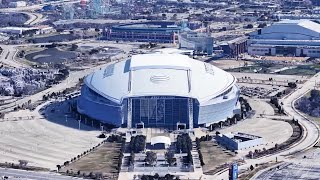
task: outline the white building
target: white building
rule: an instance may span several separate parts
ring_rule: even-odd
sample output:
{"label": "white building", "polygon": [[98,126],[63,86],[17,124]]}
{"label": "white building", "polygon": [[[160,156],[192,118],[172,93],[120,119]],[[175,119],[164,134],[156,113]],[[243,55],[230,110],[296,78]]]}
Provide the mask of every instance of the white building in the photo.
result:
{"label": "white building", "polygon": [[28,5],[27,4],[25,1],[18,1],[14,2],[10,2],[9,5],[10,8],[24,7]]}
{"label": "white building", "polygon": [[239,88],[236,84],[236,78],[232,75],[212,65],[200,61],[194,60],[185,55],[177,54],[170,54],[157,53],[153,54],[145,54],[132,56],[130,59],[111,64],[87,76],[84,81],[84,85],[81,90],[81,95],[78,100],[77,106],[80,113],[100,121],[118,126],[125,126],[129,128],[142,124],[146,127],[151,127],[175,129],[180,125],[190,128],[198,126],[209,126],[212,124],[222,122],[234,116],[235,111],[238,107]]}
{"label": "white building", "polygon": [[185,32],[187,33],[180,33],[178,36],[179,44],[179,48],[191,50],[193,50],[197,52],[202,52],[207,54],[208,55],[212,55],[213,51],[213,47],[214,39],[210,35],[203,33]]}
{"label": "white building", "polygon": [[275,23],[273,25],[266,27],[254,32],[250,33],[250,38],[248,41],[248,54],[253,55],[259,55],[263,56],[267,55],[272,56],[278,55],[283,56],[291,56],[314,57],[320,57],[320,24],[309,20],[283,20],[283,21]]}
{"label": "white building", "polygon": [[3,33],[17,35],[21,35],[25,32],[32,30],[35,30],[35,28],[21,27],[2,27],[4,28],[0,28],[0,33]]}

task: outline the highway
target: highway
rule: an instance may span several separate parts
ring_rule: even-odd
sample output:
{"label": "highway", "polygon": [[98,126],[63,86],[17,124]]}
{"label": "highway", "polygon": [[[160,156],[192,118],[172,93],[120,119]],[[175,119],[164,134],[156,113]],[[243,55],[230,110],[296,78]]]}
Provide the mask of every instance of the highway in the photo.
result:
{"label": "highway", "polygon": [[[287,150],[281,151],[278,153],[259,158],[255,159],[246,159],[244,164],[239,166],[239,171],[243,171],[247,169],[252,165],[265,163],[276,160],[281,161],[290,161],[289,157],[295,153],[301,152],[311,148],[319,141],[320,134],[319,133],[319,126],[313,122],[304,117],[304,115],[297,111],[293,105],[295,101],[301,97],[314,88],[315,82],[319,77],[320,73],[317,74],[310,78],[310,79],[300,86],[299,86],[297,90],[288,96],[280,100],[284,103],[283,107],[285,111],[289,116],[298,120],[302,126],[304,130],[302,139]],[[220,174],[218,174],[211,176],[205,175],[202,179],[219,179],[228,180],[228,171],[226,170]]]}
{"label": "highway", "polygon": [[59,174],[55,173],[39,172],[28,171],[22,170],[12,169],[0,168],[0,177],[4,177],[5,176],[9,177],[9,179],[19,179],[24,178],[24,179],[43,180],[68,180],[83,179],[81,178],[71,177],[67,176],[63,176]]}

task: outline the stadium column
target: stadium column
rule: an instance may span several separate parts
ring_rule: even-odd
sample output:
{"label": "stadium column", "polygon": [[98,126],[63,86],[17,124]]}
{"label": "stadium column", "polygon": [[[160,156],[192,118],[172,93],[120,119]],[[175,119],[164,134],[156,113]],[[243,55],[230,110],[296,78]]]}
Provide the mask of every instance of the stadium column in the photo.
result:
{"label": "stadium column", "polygon": [[128,111],[127,124],[127,128],[130,129],[132,128],[132,98],[128,98]]}
{"label": "stadium column", "polygon": [[188,104],[189,118],[189,129],[193,129],[193,99],[192,98],[188,98]]}

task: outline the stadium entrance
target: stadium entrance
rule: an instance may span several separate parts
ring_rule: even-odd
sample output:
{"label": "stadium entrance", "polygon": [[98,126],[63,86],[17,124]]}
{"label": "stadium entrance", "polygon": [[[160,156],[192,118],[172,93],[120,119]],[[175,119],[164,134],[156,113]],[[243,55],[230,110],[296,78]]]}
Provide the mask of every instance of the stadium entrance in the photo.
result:
{"label": "stadium entrance", "polygon": [[150,127],[159,128],[172,129],[172,130],[177,128],[177,124],[184,124],[189,128],[190,105],[189,104],[190,99],[185,97],[161,96],[148,96],[144,97],[138,97],[130,99],[131,103],[127,104],[132,106],[128,108],[128,122],[131,114],[131,127],[135,127],[140,124],[143,124],[146,128]]}

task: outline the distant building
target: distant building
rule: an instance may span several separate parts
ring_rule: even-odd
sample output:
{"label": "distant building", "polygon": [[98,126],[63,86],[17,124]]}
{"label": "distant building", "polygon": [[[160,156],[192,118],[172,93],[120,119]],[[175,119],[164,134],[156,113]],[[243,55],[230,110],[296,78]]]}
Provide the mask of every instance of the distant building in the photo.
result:
{"label": "distant building", "polygon": [[214,42],[213,37],[204,33],[197,33],[191,32],[187,32],[185,33],[180,33],[178,36],[179,44],[179,48],[193,50],[196,52],[205,53],[208,55],[212,55],[213,51],[213,44]]}
{"label": "distant building", "polygon": [[250,38],[248,41],[248,54],[252,55],[271,56],[281,56],[314,57],[320,57],[320,24],[309,20],[283,20],[283,21],[275,23],[273,25],[266,27],[254,32],[250,33]]}
{"label": "distant building", "polygon": [[232,58],[238,58],[239,56],[247,51],[247,43],[248,37],[244,36],[240,37],[238,37],[234,39],[221,43],[220,44],[221,49],[222,49],[224,54]]}
{"label": "distant building", "polygon": [[228,148],[230,150],[242,150],[250,148],[264,144],[263,143],[263,138],[258,136],[242,133],[238,132],[240,133],[234,133],[220,134],[217,136],[216,137],[217,142]]}
{"label": "distant building", "polygon": [[0,33],[3,33],[15,35],[23,35],[23,34],[28,32],[29,31],[36,31],[36,29],[35,28],[19,27],[2,27],[4,28],[0,28]]}
{"label": "distant building", "polygon": [[162,22],[150,22],[136,23],[117,25],[114,26],[109,29],[107,29],[105,35],[105,39],[109,40],[124,41],[142,42],[165,43],[174,43],[176,39],[176,33],[180,32],[183,28],[177,25],[173,22],[166,22],[160,21]]}
{"label": "distant building", "polygon": [[40,26],[34,27],[28,28],[30,27],[6,27],[0,28],[0,33],[3,33],[13,35],[17,35],[34,34],[46,34],[50,33],[55,32],[55,29],[52,27],[46,25],[42,25]]}
{"label": "distant building", "polygon": [[48,34],[56,31],[55,30],[53,27],[51,27],[46,25],[43,25],[35,27],[38,31],[39,34]]}
{"label": "distant building", "polygon": [[27,4],[25,1],[18,1],[14,2],[10,2],[9,5],[10,8],[24,7],[28,5]]}

